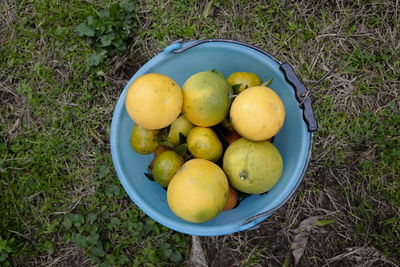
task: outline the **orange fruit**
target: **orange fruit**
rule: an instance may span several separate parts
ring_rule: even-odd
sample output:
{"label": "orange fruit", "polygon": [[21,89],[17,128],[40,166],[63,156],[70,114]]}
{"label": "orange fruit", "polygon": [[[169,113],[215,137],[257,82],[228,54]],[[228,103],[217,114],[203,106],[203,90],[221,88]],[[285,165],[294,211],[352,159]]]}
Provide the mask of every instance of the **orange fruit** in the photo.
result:
{"label": "orange fruit", "polygon": [[228,195],[229,187],[227,178],[223,170],[216,164],[203,159],[193,159],[186,162],[178,171],[169,183],[167,190],[167,199],[170,209],[179,217],[184,220],[195,223],[202,223],[217,217],[224,207],[226,203]]}
{"label": "orange fruit", "polygon": [[285,118],[285,107],[279,95],[269,88],[262,86],[255,86],[247,89],[238,95],[233,102],[230,111],[230,116],[234,129],[242,136],[253,141],[262,141],[270,138],[280,131],[283,125]]}
{"label": "orange fruit", "polygon": [[232,143],[238,139],[242,138],[241,137],[236,131],[227,131],[229,132],[225,133],[225,140],[226,140],[228,144],[231,144]]}
{"label": "orange fruit", "polygon": [[183,100],[182,90],[176,83],[176,82],[166,75],[153,73],[149,73],[138,77],[129,87],[126,96],[125,103],[127,112],[131,119],[146,129],[152,130],[164,128],[172,123],[178,117],[182,110]]}
{"label": "orange fruit", "polygon": [[236,190],[236,189],[231,186],[229,186],[229,189],[227,201],[223,209],[223,211],[229,210],[234,208],[237,204],[238,200],[238,194]]}

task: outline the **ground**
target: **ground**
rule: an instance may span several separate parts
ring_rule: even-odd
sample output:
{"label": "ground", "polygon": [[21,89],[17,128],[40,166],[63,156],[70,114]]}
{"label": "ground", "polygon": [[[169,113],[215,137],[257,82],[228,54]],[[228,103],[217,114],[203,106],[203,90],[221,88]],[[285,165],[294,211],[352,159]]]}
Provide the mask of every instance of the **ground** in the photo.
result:
{"label": "ground", "polygon": [[[98,11],[118,1],[90,0],[3,0],[0,4],[0,260],[2,266],[19,265],[92,266],[146,265],[144,266],[189,264],[191,237],[171,230],[153,221],[137,208],[124,191],[115,174],[110,155],[109,136],[112,113],[118,97],[127,81],[140,66],[176,39],[228,38],[248,42],[292,64],[307,87],[311,89],[319,129],[315,134],[311,161],[301,186],[288,203],[253,230],[219,237],[200,237],[209,266],[321,266],[395,266],[400,264],[399,127],[399,70],[400,29],[398,1],[274,1],[195,1],[187,0],[165,1],[136,1],[135,9],[124,0],[124,11],[116,11],[110,15],[117,21],[129,14],[134,14],[126,28],[116,23],[112,31],[127,34],[111,49],[107,38],[82,26],[88,16],[98,17]],[[335,67],[334,72],[317,86],[316,81]],[[85,40],[85,34],[100,38],[89,43]],[[98,54],[102,46],[107,54]]]}

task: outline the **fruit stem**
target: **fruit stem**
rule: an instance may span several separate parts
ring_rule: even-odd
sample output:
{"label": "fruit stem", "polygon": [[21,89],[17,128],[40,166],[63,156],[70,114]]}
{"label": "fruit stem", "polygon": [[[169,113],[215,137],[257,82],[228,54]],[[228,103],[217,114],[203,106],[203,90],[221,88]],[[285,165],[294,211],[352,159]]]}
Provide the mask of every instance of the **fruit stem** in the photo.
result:
{"label": "fruit stem", "polygon": [[248,175],[249,174],[245,171],[241,171],[239,174],[240,179],[245,180],[247,179]]}

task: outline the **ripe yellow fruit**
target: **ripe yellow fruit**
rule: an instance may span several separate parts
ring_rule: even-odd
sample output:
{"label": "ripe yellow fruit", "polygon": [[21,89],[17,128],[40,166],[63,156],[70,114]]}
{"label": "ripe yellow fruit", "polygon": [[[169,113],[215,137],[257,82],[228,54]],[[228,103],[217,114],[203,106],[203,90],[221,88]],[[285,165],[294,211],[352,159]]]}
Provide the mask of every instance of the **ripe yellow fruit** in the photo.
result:
{"label": "ripe yellow fruit", "polygon": [[194,127],[189,133],[187,140],[188,150],[194,157],[208,160],[213,161],[217,161],[221,157],[223,148],[221,142],[218,137],[215,133],[211,128],[201,127]]}
{"label": "ripe yellow fruit", "polygon": [[223,121],[226,117],[229,111],[230,101],[230,95],[232,95],[232,88],[222,75],[214,71],[203,71],[205,72],[200,72],[193,75],[185,82],[182,88],[184,101],[183,108],[183,112],[187,119],[197,126],[208,127],[215,125]]}
{"label": "ripe yellow fruit", "polygon": [[258,86],[262,84],[262,82],[258,75],[254,73],[246,72],[234,72],[229,76],[227,80],[232,86],[239,85],[241,86],[235,90],[238,95],[240,93],[244,90],[251,87]]}
{"label": "ripe yellow fruit", "polygon": [[159,145],[158,138],[160,130],[148,130],[136,124],[135,124],[132,131],[130,139],[130,143],[132,148],[138,153],[143,154],[149,154],[155,151]]}
{"label": "ripe yellow fruit", "polygon": [[186,162],[170,181],[167,191],[167,198],[170,209],[179,217],[184,220],[195,223],[200,223],[205,222],[214,218],[222,211],[226,203],[228,195],[229,187],[227,178],[223,170],[217,165],[209,161],[202,159],[193,159]]}
{"label": "ripe yellow fruit", "polygon": [[151,74],[145,74],[137,78],[129,87],[126,96],[126,109],[130,117],[138,124],[144,128],[151,130],[160,129],[169,125],[178,117],[182,110],[183,100],[182,91],[175,81],[163,74],[149,73]]}
{"label": "ripe yellow fruit", "polygon": [[280,153],[276,147],[268,141],[256,142],[241,138],[231,144],[225,152],[223,160],[223,168],[229,180],[230,185],[240,191],[250,194],[261,194],[271,189],[278,181],[283,171],[283,160]]}
{"label": "ripe yellow fruit", "polygon": [[253,141],[262,141],[272,137],[282,128],[285,118],[285,107],[279,95],[269,88],[262,86],[255,86],[257,87],[252,87],[245,90],[236,97],[232,104],[230,112],[230,116],[234,129],[242,136]]}

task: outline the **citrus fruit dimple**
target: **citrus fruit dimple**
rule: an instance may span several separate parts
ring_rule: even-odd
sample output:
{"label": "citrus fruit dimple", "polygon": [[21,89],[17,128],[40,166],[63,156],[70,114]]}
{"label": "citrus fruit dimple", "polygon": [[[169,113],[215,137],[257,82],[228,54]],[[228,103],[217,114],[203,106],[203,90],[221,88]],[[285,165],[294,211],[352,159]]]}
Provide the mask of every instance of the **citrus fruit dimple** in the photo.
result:
{"label": "citrus fruit dimple", "polygon": [[183,99],[182,91],[175,81],[163,74],[149,73],[151,74],[145,74],[137,78],[129,87],[125,98],[126,109],[130,117],[138,124],[147,129],[151,129],[151,130],[164,128],[172,123],[182,111]]}
{"label": "citrus fruit dimple", "polygon": [[211,128],[201,127],[194,127],[189,133],[187,140],[188,149],[191,154],[195,157],[204,159],[212,161],[217,161],[221,157],[222,153],[222,144],[218,137],[215,133]]}
{"label": "citrus fruit dimple", "polygon": [[224,172],[219,166],[209,161],[201,159],[192,159],[185,163],[172,179],[168,186],[167,193],[167,198],[170,209],[179,217],[187,221],[195,223],[200,223],[205,222],[214,218],[220,213],[226,204],[229,188],[228,181]]}
{"label": "citrus fruit dimple", "polygon": [[154,180],[164,187],[167,187],[170,181],[179,169],[184,163],[183,158],[178,155],[175,151],[171,150],[166,150],[156,157],[153,164],[152,173]]}
{"label": "citrus fruit dimple", "polygon": [[285,107],[279,95],[269,88],[262,86],[255,86],[257,87],[252,87],[245,90],[236,97],[232,104],[230,111],[230,116],[234,129],[242,136],[254,141],[262,141],[272,137],[282,128],[285,117]]}
{"label": "citrus fruit dimple", "polygon": [[247,88],[248,88],[261,85],[262,82],[258,75],[254,73],[248,72],[234,72],[229,76],[227,80],[232,86],[236,85],[240,85],[240,87],[236,89],[235,93],[239,94],[240,93]]}
{"label": "citrus fruit dimple", "polygon": [[157,148],[159,144],[158,140],[159,130],[148,130],[144,128],[137,124],[135,124],[132,131],[130,139],[130,143],[132,148],[138,153],[143,154],[149,154],[155,151]]}
{"label": "citrus fruit dimple", "polygon": [[261,194],[271,189],[278,181],[283,171],[283,161],[280,152],[276,149],[274,145],[267,141],[256,142],[241,138],[231,144],[225,152],[223,159],[223,168],[229,180],[230,184],[238,190],[250,194]]}

